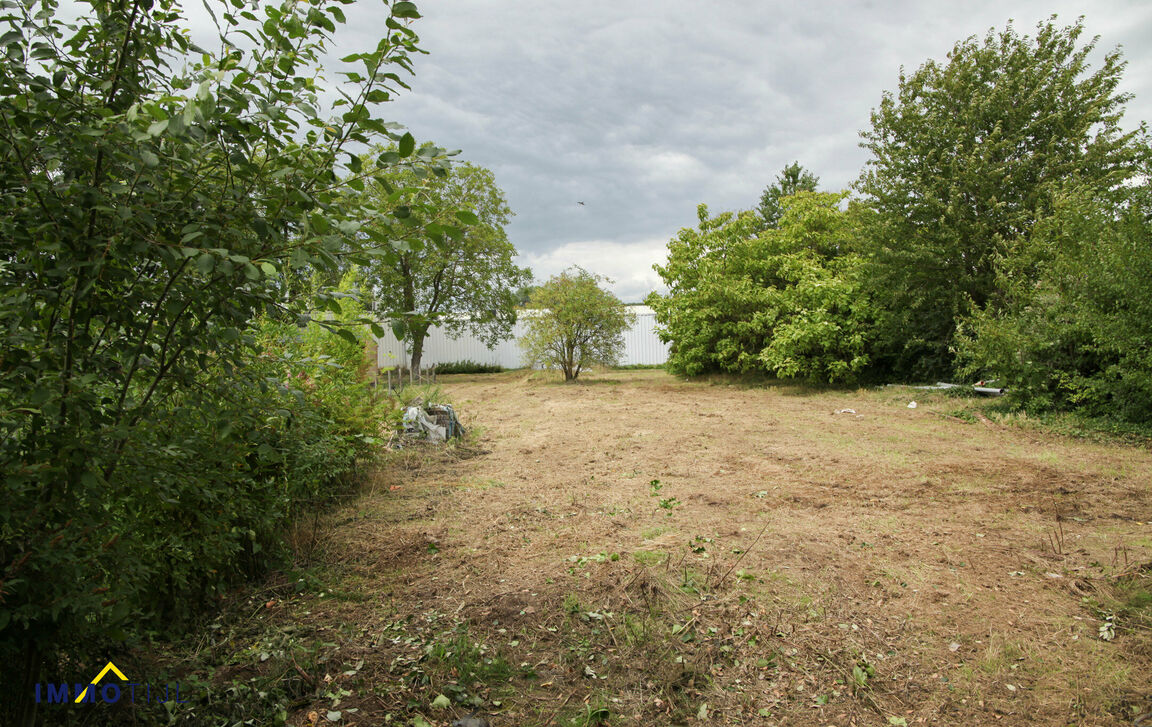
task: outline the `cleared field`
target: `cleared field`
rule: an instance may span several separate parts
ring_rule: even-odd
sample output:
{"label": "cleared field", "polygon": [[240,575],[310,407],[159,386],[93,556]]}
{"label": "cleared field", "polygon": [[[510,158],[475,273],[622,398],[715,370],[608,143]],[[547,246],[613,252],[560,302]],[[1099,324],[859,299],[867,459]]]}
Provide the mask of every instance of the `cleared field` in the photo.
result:
{"label": "cleared field", "polygon": [[[755,389],[677,380],[658,370],[603,373],[569,386],[537,373],[456,378],[442,385],[478,436],[468,445],[441,452],[414,450],[396,455],[367,496],[329,519],[319,553],[340,585],[331,593],[293,598],[269,608],[269,618],[325,635],[344,724],[448,724],[476,709],[496,725],[593,724],[902,724],[1121,725],[1152,709],[1152,455],[1143,447],[1080,440],[986,419],[961,399],[902,389],[826,393],[799,388]],[[332,706],[321,702],[300,707],[292,723],[305,724]],[[432,705],[439,694],[452,706]]]}

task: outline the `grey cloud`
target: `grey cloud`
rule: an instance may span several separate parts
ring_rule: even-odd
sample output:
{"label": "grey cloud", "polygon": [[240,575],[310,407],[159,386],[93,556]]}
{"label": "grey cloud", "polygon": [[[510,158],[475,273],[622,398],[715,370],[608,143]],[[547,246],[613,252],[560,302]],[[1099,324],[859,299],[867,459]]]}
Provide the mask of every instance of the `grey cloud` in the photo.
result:
{"label": "grey cloud", "polygon": [[[1013,20],[1023,34],[1054,12],[1066,23],[1085,14],[1087,37],[1100,33],[1100,53],[1122,44],[1129,63],[1123,89],[1136,94],[1127,116],[1130,126],[1152,117],[1152,7],[1144,0],[906,0],[781,2],[672,0],[502,0],[498,2],[416,0],[425,17],[414,25],[430,55],[418,57],[411,89],[383,111],[421,138],[462,150],[464,158],[493,169],[516,214],[508,233],[524,255],[552,273],[570,263],[604,263],[604,271],[628,283],[626,298],[639,298],[665,242],[681,227],[696,224],[695,205],[704,201],[714,210],[751,208],[782,166],[796,159],[820,176],[824,187],[837,190],[853,183],[866,159],[858,138],[884,91],[896,89],[901,64],[911,71],[929,58],[942,60],[955,42]],[[373,46],[384,31],[382,4],[363,0],[348,11],[350,24],[339,30],[333,56]],[[187,3],[188,14],[195,19],[199,3]]]}

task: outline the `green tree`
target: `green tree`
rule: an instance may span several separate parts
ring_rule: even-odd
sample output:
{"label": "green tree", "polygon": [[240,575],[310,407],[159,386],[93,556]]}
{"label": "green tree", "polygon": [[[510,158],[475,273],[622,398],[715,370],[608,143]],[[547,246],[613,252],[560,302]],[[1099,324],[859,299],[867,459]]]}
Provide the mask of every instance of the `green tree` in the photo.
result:
{"label": "green tree", "polygon": [[761,196],[758,210],[768,228],[777,228],[783,212],[782,199],[803,191],[816,192],[820,179],[806,170],[797,161],[784,167],[774,182],[765,189]]}
{"label": "green tree", "polygon": [[959,342],[963,360],[972,376],[995,377],[1008,388],[1009,400],[1031,409],[1076,409],[1094,416],[1152,425],[1152,271],[1152,196],[1146,183],[1129,206],[1120,209],[1084,186],[1073,185],[1057,197],[1053,214],[1037,223],[1030,238],[1022,241],[996,266],[1004,303],[996,308],[987,307],[966,320]]}
{"label": "green tree", "polygon": [[755,213],[725,213],[712,218],[701,204],[699,230],[683,229],[670,244],[667,265],[655,267],[670,289],[666,295],[651,294],[647,301],[656,312],[662,339],[672,344],[668,364],[670,371],[691,375],[712,371],[739,373],[760,372],[821,382],[854,380],[867,365],[874,312],[860,280],[861,259],[856,252],[863,209],[840,210],[845,194],[803,192],[785,199],[778,229],[759,230]]}
{"label": "green tree", "polygon": [[957,43],[944,63],[929,61],[910,74],[901,74],[898,93],[885,93],[861,145],[872,153],[858,186],[881,216],[874,228],[872,279],[877,298],[886,300],[879,353],[882,367],[904,377],[938,376],[951,371],[957,321],[986,305],[998,305],[995,261],[1051,212],[1056,189],[1071,177],[1110,198],[1125,194],[1123,185],[1136,171],[1138,132],[1124,132],[1119,123],[1129,95],[1118,91],[1124,64],[1118,49],[1104,55],[1100,68],[1092,70],[1087,62],[1098,40],[1081,43],[1082,21],[1062,28],[1050,20],[1039,24],[1035,37],[1019,36],[1012,27]]}
{"label": "green tree", "polygon": [[527,365],[541,365],[562,370],[566,381],[575,380],[583,370],[595,365],[606,366],[616,365],[622,357],[624,345],[623,334],[635,321],[635,315],[613,294],[599,285],[607,279],[576,267],[555,276],[532,292],[529,307],[535,309],[525,318],[527,330],[520,342],[524,351]]}
{"label": "green tree", "polygon": [[408,169],[383,174],[363,195],[369,198],[363,202],[381,211],[363,229],[390,243],[378,252],[365,273],[382,314],[397,323],[396,330],[409,340],[410,366],[419,371],[425,338],[432,325],[440,325],[452,335],[468,330],[490,346],[509,337],[517,316],[518,290],[531,280],[531,270],[514,265],[517,252],[504,230],[513,215],[491,170],[467,162],[454,164],[442,175],[420,174]]}
{"label": "green tree", "polygon": [[532,282],[527,282],[518,289],[515,294],[518,306],[522,307],[526,306],[530,303],[532,295],[539,286]]}
{"label": "green tree", "polygon": [[[262,534],[246,522],[227,521],[235,510],[260,518],[260,508],[244,509],[283,484],[283,470],[263,467],[280,452],[273,442],[228,462],[225,477],[200,477],[179,467],[219,458],[228,446],[199,453],[209,431],[228,438],[228,417],[236,414],[271,437],[282,405],[255,371],[251,326],[265,315],[293,321],[317,304],[339,310],[338,297],[322,292],[314,302],[286,298],[283,278],[290,271],[331,269],[360,214],[339,203],[338,188],[363,172],[356,158],[344,163],[348,147],[391,139],[399,145],[395,165],[411,164],[414,141],[377,117],[373,109],[402,87],[418,42],[409,21],[420,16],[412,2],[388,2],[387,33],[371,50],[344,57],[345,78],[329,116],[319,70],[337,24],[344,23],[343,0],[215,5],[222,40],[216,53],[192,45],[173,0],[93,0],[90,14],[66,25],[54,0],[2,4],[0,21],[0,386],[0,670],[13,668],[34,681],[44,657],[66,643],[74,656],[105,639],[152,626],[166,613],[155,602],[168,593],[201,597],[260,549]],[[220,558],[185,578],[170,567],[183,551],[164,538],[187,534],[215,547]],[[245,397],[268,410],[247,411],[204,398],[207,391],[218,397]],[[34,718],[26,710],[3,721],[17,725]],[[146,514],[157,519],[154,529],[136,528]],[[8,678],[15,696],[32,693]]]}
{"label": "green tree", "polygon": [[668,288],[667,294],[651,293],[645,302],[655,310],[661,338],[671,345],[667,367],[672,372],[691,376],[713,371],[742,373],[759,369],[758,354],[766,344],[770,327],[763,318],[768,300],[765,286],[744,275],[745,247],[763,224],[754,212],[710,214],[708,207],[702,204],[697,207],[698,228],[682,228],[669,243],[667,264],[653,266]]}

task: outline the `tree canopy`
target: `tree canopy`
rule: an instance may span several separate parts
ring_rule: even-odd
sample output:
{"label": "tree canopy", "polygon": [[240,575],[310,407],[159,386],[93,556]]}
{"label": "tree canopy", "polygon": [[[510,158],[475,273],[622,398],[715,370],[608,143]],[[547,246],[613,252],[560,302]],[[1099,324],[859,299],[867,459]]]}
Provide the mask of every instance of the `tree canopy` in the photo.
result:
{"label": "tree canopy", "polygon": [[844,196],[784,190],[816,182],[793,163],[766,192],[760,211],[711,215],[701,206],[699,229],[684,229],[670,242],[667,264],[656,266],[669,292],[648,297],[671,349],[669,369],[688,375],[711,371],[754,372],[820,381],[996,378],[1010,389],[1009,402],[1034,408],[1068,407],[1113,419],[1152,422],[1152,365],[1147,354],[1152,240],[1149,185],[1152,151],[1144,124],[1126,130],[1120,123],[1129,96],[1119,90],[1124,63],[1118,50],[1104,54],[1098,68],[1088,65],[1098,40],[1082,42],[1083,21],[1062,27],[1051,20],[1039,24],[1034,36],[1019,36],[1012,26],[958,42],[944,62],[929,61],[901,78],[897,92],[884,94],[861,144],[873,154],[856,185],[863,197],[845,205]]}
{"label": "tree canopy", "polygon": [[[442,174],[419,174],[411,170],[384,171],[364,192],[354,193],[362,204],[374,207],[379,213],[364,228],[378,238],[393,241],[375,253],[366,269],[367,283],[382,315],[399,324],[395,329],[409,340],[411,368],[419,370],[424,342],[430,326],[439,324],[452,334],[468,330],[489,345],[509,336],[517,315],[518,291],[531,280],[531,272],[514,264],[516,253],[504,230],[513,215],[491,171],[470,162],[454,163]],[[365,170],[374,167],[371,159],[365,161]]]}
{"label": "tree canopy", "polygon": [[1101,197],[1115,201],[1126,194],[1124,184],[1138,172],[1139,131],[1123,131],[1120,122],[1129,95],[1118,91],[1124,65],[1118,49],[1105,54],[1099,69],[1091,69],[1088,62],[1097,41],[1081,42],[1082,20],[1062,28],[1052,20],[1038,24],[1035,36],[1019,36],[1012,26],[958,42],[943,63],[928,61],[910,74],[901,73],[898,92],[884,94],[861,144],[872,153],[858,187],[881,217],[871,253],[876,264],[870,277],[885,303],[886,313],[880,351],[884,365],[902,376],[939,376],[952,370],[954,335],[958,321],[987,305],[999,305],[994,262],[1031,233],[1037,221],[1050,214],[1061,185],[1071,178],[1096,190]]}
{"label": "tree canopy", "polygon": [[873,311],[858,278],[857,236],[859,209],[840,210],[845,194],[802,192],[782,200],[783,212],[778,228],[763,229],[754,212],[724,213],[711,218],[705,205],[698,207],[699,229],[682,229],[670,244],[667,265],[655,267],[669,289],[668,294],[651,294],[647,300],[656,313],[662,339],[672,344],[667,367],[675,373],[694,375],[711,371],[758,373],[817,381],[853,381],[867,365]]}
{"label": "tree canopy", "polygon": [[818,187],[819,178],[801,166],[798,161],[785,166],[774,182],[765,188],[761,196],[758,210],[766,226],[770,228],[775,228],[779,226],[780,219],[783,214],[782,200],[801,191],[816,192]]}
{"label": "tree canopy", "polygon": [[552,278],[532,291],[529,306],[532,310],[525,317],[527,331],[520,342],[528,365],[541,365],[562,370],[566,381],[576,380],[581,372],[593,366],[611,366],[619,363],[624,349],[623,333],[634,323],[635,317],[615,295],[600,286],[606,279],[576,266]]}

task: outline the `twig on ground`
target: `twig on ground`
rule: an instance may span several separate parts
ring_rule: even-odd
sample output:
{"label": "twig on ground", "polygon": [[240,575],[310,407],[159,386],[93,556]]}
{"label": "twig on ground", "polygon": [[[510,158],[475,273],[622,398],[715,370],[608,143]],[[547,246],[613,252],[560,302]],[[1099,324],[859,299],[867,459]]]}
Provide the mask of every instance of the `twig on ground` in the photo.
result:
{"label": "twig on ground", "polygon": [[750,551],[754,548],[761,538],[770,523],[770,520],[766,520],[765,524],[752,543],[749,547],[744,549],[739,556],[717,582],[713,588],[719,588],[736,567]]}

